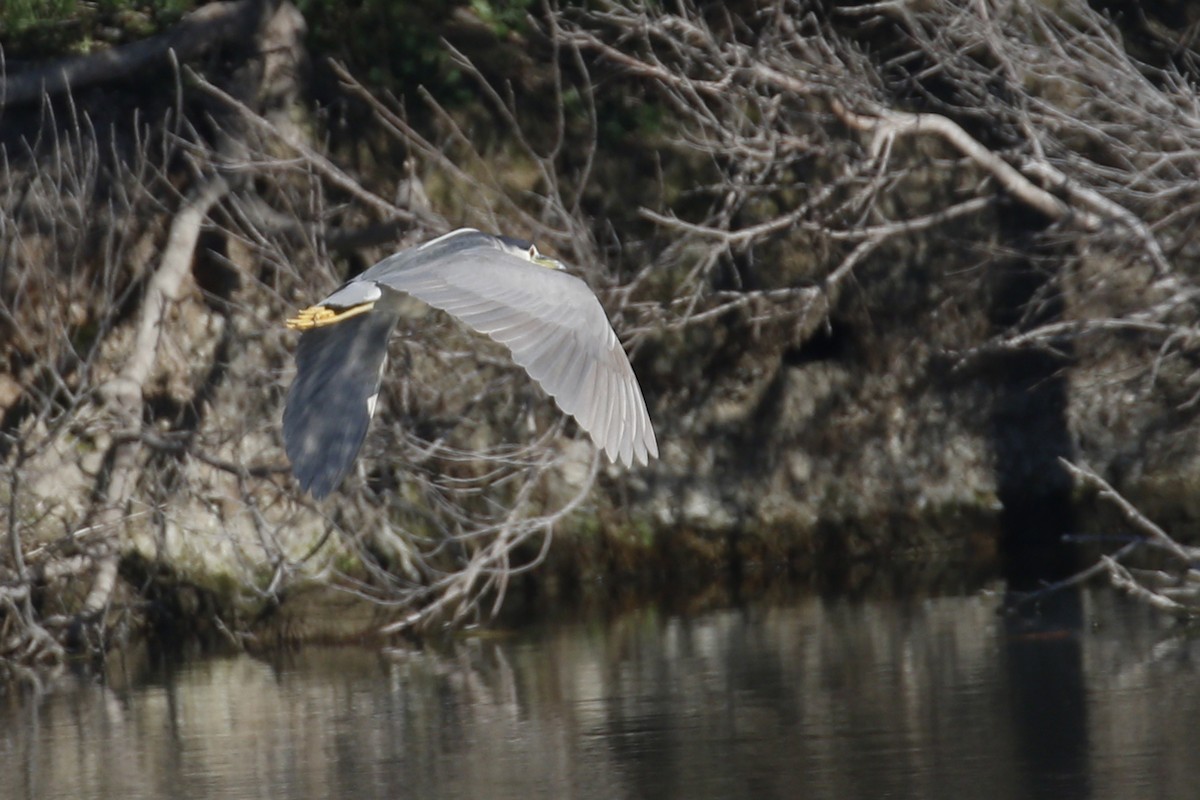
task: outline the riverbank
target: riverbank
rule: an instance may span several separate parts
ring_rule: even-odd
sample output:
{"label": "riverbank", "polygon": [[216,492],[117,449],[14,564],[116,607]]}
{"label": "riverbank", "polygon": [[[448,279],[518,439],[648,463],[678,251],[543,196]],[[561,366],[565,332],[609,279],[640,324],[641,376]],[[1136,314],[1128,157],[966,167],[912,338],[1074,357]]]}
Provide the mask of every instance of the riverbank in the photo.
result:
{"label": "riverbank", "polygon": [[[1064,533],[1150,543],[1165,555],[1163,575],[1188,581],[1190,559],[1168,536],[1190,537],[1200,519],[1200,379],[1196,361],[1195,181],[1200,130],[1188,114],[1197,80],[1177,78],[1184,65],[1080,3],[1061,9],[1011,9],[996,19],[935,1],[906,16],[821,13],[795,0],[727,22],[692,11],[539,9],[509,17],[486,5],[396,4],[413,44],[376,58],[366,47],[342,65],[348,34],[328,23],[337,8],[264,0],[207,4],[89,44],[30,41],[4,78],[0,364],[0,498],[7,544],[0,579],[10,637],[0,659],[57,662],[76,651],[100,653],[131,630],[199,626],[236,641],[278,613],[282,640],[325,639],[323,613],[303,597],[310,587],[340,587],[374,605],[365,623],[420,634],[488,620],[496,597],[531,603],[676,587],[731,596],[813,568],[841,575],[880,560],[995,562],[1056,546]],[[294,483],[278,432],[297,340],[281,323],[378,259],[462,225],[529,238],[592,286],[626,349],[645,394],[662,456],[643,469],[614,468],[495,345],[415,302],[397,327],[373,425],[355,469],[329,500],[313,501]],[[1103,510],[1118,490],[1150,517]],[[1068,558],[1030,581],[1065,578]]]}

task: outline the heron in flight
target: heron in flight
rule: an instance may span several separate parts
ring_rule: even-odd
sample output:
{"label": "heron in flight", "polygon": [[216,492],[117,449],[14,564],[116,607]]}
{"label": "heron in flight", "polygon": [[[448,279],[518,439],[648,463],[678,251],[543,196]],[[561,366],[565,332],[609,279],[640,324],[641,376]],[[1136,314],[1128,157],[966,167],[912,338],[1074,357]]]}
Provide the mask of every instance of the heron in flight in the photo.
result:
{"label": "heron in flight", "polygon": [[302,332],[296,354],[297,372],[287,397],[283,420],[284,445],[301,488],[320,498],[332,492],[349,472],[365,438],[375,408],[386,359],[388,339],[400,316],[401,299],[407,294],[448,313],[475,330],[507,346],[514,360],[582,427],[613,462],[645,464],[659,453],[641,390],[628,359],[597,298],[584,282],[562,270],[562,263],[541,254],[531,242],[461,228],[381,261],[286,322],[288,327]]}

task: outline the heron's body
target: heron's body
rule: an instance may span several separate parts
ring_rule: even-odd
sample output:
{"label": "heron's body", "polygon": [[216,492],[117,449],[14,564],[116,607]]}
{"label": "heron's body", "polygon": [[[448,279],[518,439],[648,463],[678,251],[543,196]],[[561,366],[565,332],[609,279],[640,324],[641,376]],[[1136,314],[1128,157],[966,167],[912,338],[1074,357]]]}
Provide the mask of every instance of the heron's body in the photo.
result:
{"label": "heron's body", "polygon": [[514,359],[611,457],[628,465],[657,456],[657,446],[642,394],[626,355],[596,297],[582,281],[560,270],[557,262],[541,256],[531,244],[463,228],[384,259],[287,323],[303,332],[297,351],[297,374],[288,395],[283,422],[284,444],[301,487],[320,497],[334,490],[350,469],[366,435],[382,378],[390,333],[398,320],[400,300],[408,294],[444,311],[508,347]]}

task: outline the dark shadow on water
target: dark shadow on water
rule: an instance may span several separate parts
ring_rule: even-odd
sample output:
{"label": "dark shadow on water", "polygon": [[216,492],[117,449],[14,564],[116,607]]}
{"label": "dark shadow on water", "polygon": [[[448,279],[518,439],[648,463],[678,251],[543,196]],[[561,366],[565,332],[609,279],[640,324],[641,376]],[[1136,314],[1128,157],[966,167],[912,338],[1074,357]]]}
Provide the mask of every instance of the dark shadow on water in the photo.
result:
{"label": "dark shadow on water", "polygon": [[1049,595],[1034,613],[1008,615],[1005,626],[1004,667],[1009,686],[1010,707],[1019,756],[1017,760],[1026,797],[1069,800],[1091,796],[1091,788],[1088,780],[1090,755],[1085,680],[1081,650],[1082,606],[1079,590],[1073,589]]}

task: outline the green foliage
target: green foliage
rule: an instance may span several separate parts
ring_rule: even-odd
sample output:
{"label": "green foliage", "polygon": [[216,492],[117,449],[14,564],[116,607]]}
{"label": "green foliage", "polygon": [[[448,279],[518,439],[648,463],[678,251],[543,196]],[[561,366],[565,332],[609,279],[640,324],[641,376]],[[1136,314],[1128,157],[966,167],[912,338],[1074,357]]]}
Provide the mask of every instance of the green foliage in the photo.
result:
{"label": "green foliage", "polygon": [[[529,32],[528,16],[541,8],[535,0],[347,0],[295,0],[308,23],[310,52],[344,62],[352,73],[374,89],[412,97],[419,86],[445,105],[455,107],[475,102],[477,92],[453,60],[444,40],[457,42],[477,57],[492,50],[480,31],[490,34],[491,44],[504,48],[515,36]],[[484,56],[483,61],[503,61],[503,56]]]}
{"label": "green foliage", "polygon": [[346,63],[351,71],[372,86],[402,94],[410,92],[420,85],[428,88],[456,80],[456,76],[441,42],[441,32],[454,10],[462,3],[410,2],[399,0],[298,0],[297,5],[308,21],[311,50]]}
{"label": "green foliage", "polygon": [[34,28],[73,18],[77,13],[77,0],[7,0],[0,8],[0,35],[7,36],[20,35]]}
{"label": "green foliage", "polygon": [[0,4],[0,43],[7,50],[19,44],[20,40],[29,37],[40,38],[54,29],[70,25],[79,15],[77,0],[7,0]]}
{"label": "green foliage", "polygon": [[93,50],[142,38],[158,32],[172,24],[197,5],[197,0],[95,0],[89,3],[78,0],[0,0],[0,45],[6,58],[45,59],[69,53],[85,53]]}
{"label": "green foliage", "polygon": [[521,31],[525,29],[527,16],[535,5],[535,0],[510,0],[506,2],[489,2],[489,0],[471,0],[470,6],[477,16],[483,22],[498,36],[504,36],[515,31]]}

